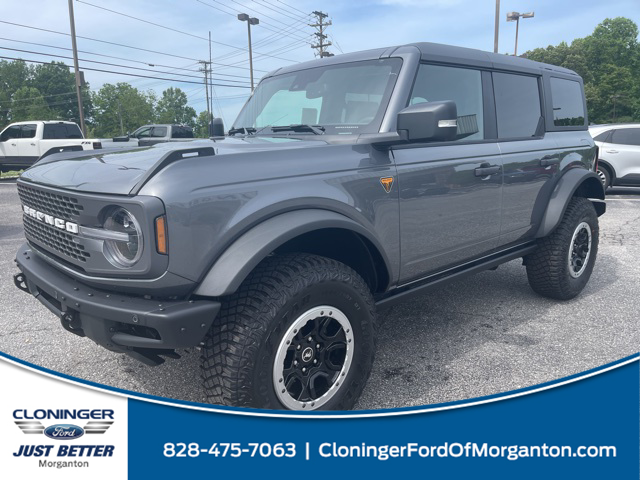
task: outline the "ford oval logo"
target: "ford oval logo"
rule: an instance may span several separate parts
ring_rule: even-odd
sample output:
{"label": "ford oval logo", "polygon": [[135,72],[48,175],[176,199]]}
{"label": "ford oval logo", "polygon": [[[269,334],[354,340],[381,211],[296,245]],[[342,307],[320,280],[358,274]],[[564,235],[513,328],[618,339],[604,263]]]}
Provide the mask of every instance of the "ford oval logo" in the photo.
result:
{"label": "ford oval logo", "polygon": [[84,435],[84,430],[80,427],[75,425],[69,424],[56,424],[46,428],[43,433],[49,438],[62,440],[69,439],[73,439],[78,438]]}

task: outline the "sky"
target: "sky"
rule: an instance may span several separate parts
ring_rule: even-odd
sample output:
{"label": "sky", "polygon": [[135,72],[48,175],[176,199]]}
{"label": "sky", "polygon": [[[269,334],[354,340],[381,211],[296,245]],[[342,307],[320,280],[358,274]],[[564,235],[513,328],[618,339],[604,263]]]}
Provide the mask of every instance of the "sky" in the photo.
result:
{"label": "sky", "polygon": [[[441,43],[493,51],[495,0],[321,0],[73,0],[80,65],[91,88],[96,90],[106,83],[128,82],[142,90],[155,90],[159,97],[163,90],[172,86],[181,88],[187,93],[189,104],[198,112],[206,110],[205,90],[198,60],[209,60],[208,32],[212,35],[213,83],[220,84],[215,87],[213,107],[215,116],[222,116],[226,127],[230,126],[249,95],[249,72],[247,24],[236,19],[237,13],[246,13],[260,20],[260,24],[251,27],[256,84],[265,73],[283,66],[314,59],[312,19],[308,15],[315,9],[327,13],[332,24],[326,31],[333,44],[328,50],[336,54],[422,41]],[[534,17],[520,21],[518,53],[589,35],[606,18],[624,16],[640,24],[640,0],[501,0],[499,53],[514,53],[515,23],[506,21],[507,11],[536,12]],[[28,0],[23,8],[14,8],[14,0],[0,0],[1,21],[24,26],[0,23],[0,56],[42,61],[60,60],[72,65],[72,60],[51,55],[71,56],[70,24],[67,0]],[[137,78],[123,73],[153,76],[161,79]],[[25,26],[60,32],[66,35],[29,28]],[[121,73],[97,72],[89,68]]]}

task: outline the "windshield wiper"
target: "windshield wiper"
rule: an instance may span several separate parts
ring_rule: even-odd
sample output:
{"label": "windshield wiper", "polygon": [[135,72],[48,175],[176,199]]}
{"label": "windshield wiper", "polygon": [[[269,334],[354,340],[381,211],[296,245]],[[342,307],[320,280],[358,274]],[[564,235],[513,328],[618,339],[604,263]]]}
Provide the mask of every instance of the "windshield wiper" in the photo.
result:
{"label": "windshield wiper", "polygon": [[240,127],[236,128],[231,128],[228,133],[230,135],[234,135],[238,133],[241,133],[245,135],[251,135],[255,133],[256,129],[252,127]]}
{"label": "windshield wiper", "polygon": [[317,135],[321,135],[324,134],[325,128],[319,125],[297,124],[293,124],[286,126],[275,126],[271,127],[272,132],[290,131],[299,132],[311,132]]}

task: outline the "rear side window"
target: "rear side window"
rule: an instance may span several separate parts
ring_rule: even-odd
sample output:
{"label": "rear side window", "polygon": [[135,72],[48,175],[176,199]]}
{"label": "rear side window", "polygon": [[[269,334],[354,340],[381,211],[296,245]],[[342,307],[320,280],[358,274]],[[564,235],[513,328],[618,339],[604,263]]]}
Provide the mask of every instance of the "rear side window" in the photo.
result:
{"label": "rear side window", "polygon": [[484,138],[483,103],[481,74],[480,70],[443,66],[421,64],[418,73],[410,99],[409,105],[413,105],[418,103],[450,100],[456,103],[458,119],[458,130],[457,140],[479,140]]}
{"label": "rear side window", "polygon": [[45,124],[43,131],[43,139],[77,139],[82,138],[82,133],[77,125],[69,124]]}
{"label": "rear side window", "polygon": [[585,126],[585,114],[582,91],[579,83],[575,81],[557,78],[552,77],[550,80],[554,122],[554,126]]}
{"label": "rear side window", "polygon": [[498,137],[502,139],[532,137],[536,135],[541,118],[541,108],[540,95],[537,77],[502,73],[493,73],[494,91],[496,106]]}
{"label": "rear side window", "polygon": [[640,128],[625,128],[621,129],[614,129],[610,143],[622,145],[627,145],[640,146]]}
{"label": "rear side window", "polygon": [[190,128],[184,127],[174,127],[172,130],[172,138],[193,138],[193,132]]}
{"label": "rear side window", "polygon": [[22,125],[22,133],[21,138],[29,139],[31,138],[35,138],[36,135],[37,125],[33,124],[29,124],[25,125]]}
{"label": "rear side window", "polygon": [[165,137],[167,134],[167,127],[154,127],[152,130],[151,137],[157,137],[157,138],[161,137]]}

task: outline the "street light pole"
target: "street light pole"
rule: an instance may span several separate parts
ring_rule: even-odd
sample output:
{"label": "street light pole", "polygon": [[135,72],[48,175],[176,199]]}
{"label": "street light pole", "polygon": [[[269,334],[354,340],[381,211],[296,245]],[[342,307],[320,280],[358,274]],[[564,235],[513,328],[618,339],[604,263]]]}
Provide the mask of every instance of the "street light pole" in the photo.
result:
{"label": "street light pole", "polygon": [[521,14],[518,12],[508,12],[507,15],[507,21],[509,22],[516,21],[516,32],[515,41],[514,56],[517,56],[518,43],[519,21],[520,18],[534,18],[534,12],[523,13]]}
{"label": "street light pole", "polygon": [[500,0],[496,0],[495,22],[494,43],[494,53],[498,53],[498,49],[499,29],[500,5]]}
{"label": "street light pole", "polygon": [[249,55],[250,71],[251,93],[254,89],[253,63],[252,60],[252,53],[251,30],[251,25],[259,25],[259,19],[252,17],[246,14],[242,13],[237,15],[238,20],[247,22],[248,30],[248,43]]}
{"label": "street light pole", "polygon": [[79,68],[77,48],[76,40],[75,25],[73,5],[73,0],[68,0],[69,15],[70,23],[70,30],[72,42],[73,59],[74,63],[75,77],[76,89],[78,105],[80,125],[82,131],[85,136],[87,135],[84,118],[81,85],[81,78]]}

